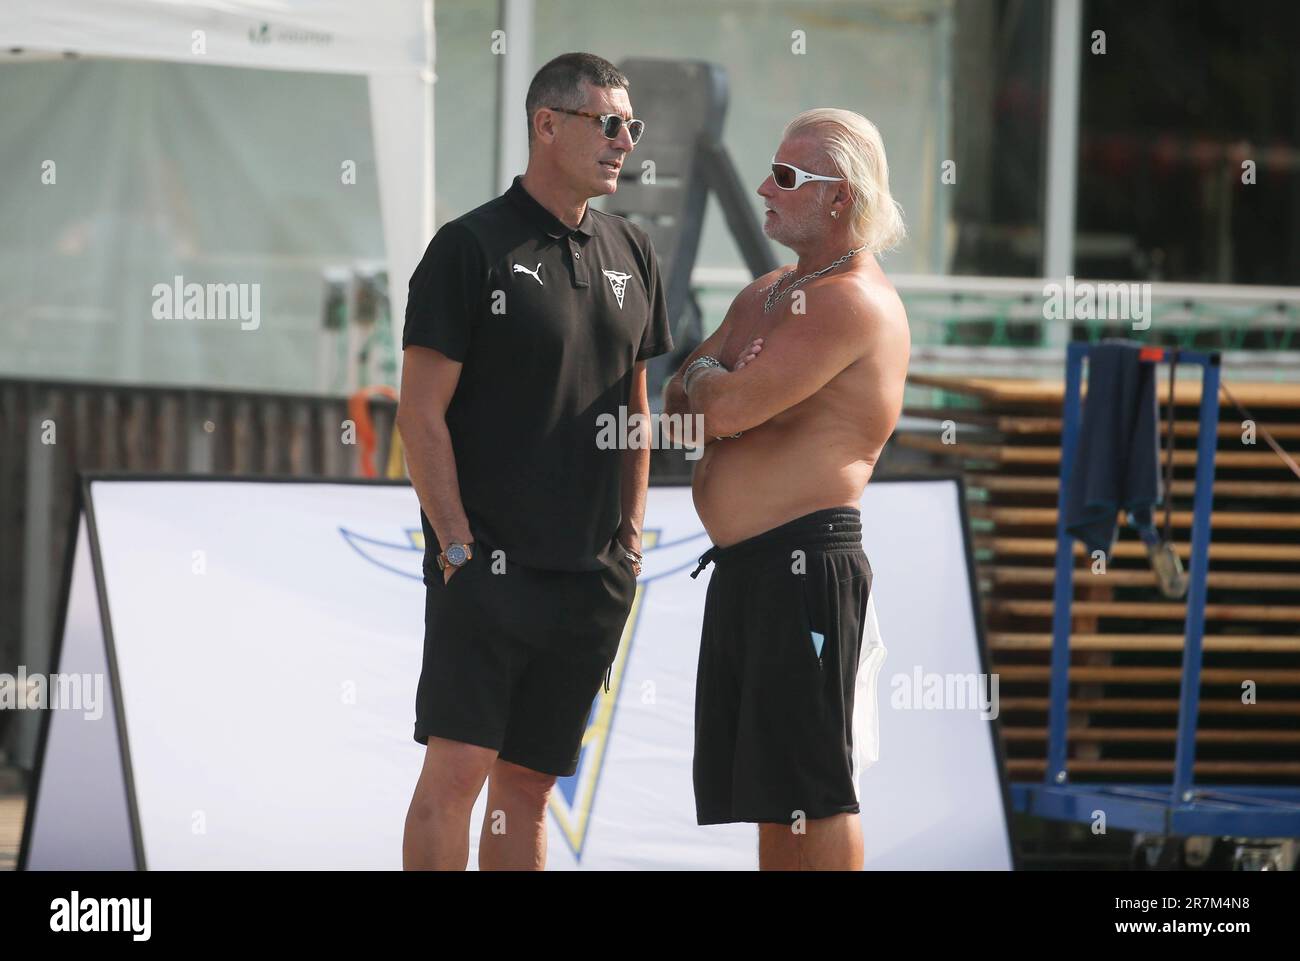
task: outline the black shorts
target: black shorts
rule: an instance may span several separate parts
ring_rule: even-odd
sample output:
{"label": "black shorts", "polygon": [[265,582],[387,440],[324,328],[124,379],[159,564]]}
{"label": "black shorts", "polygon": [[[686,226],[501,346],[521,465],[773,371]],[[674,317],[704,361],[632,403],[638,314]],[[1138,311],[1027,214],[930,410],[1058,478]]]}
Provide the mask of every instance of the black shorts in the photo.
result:
{"label": "black shorts", "polygon": [[701,558],[701,566],[715,562],[706,597],[696,689],[694,783],[698,824],[761,822],[786,824],[859,811],[853,745],[855,693],[872,573],[862,545],[859,511],[840,508],[815,512],[726,548],[713,548]]}
{"label": "black shorts", "polygon": [[547,774],[566,776],[575,773],[586,723],[602,682],[614,661],[636,590],[636,578],[629,560],[590,573],[533,569],[503,559],[495,563],[488,545],[476,542],[472,559],[446,583],[436,567],[425,571],[426,597],[424,652],[416,699],[415,740],[424,745],[429,735],[494,749],[502,759]]}

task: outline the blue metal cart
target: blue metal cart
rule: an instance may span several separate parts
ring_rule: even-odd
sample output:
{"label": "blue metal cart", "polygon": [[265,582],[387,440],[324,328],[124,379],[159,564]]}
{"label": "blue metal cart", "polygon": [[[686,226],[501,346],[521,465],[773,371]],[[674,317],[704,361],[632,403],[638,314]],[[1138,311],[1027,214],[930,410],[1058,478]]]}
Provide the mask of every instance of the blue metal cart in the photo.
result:
{"label": "blue metal cart", "polygon": [[[1193,774],[1202,664],[1202,648],[1215,458],[1219,416],[1220,353],[1179,350],[1177,363],[1198,365],[1203,369],[1196,465],[1190,563],[1174,777],[1171,788],[1137,784],[1069,784],[1067,767],[1067,720],[1069,649],[1073,587],[1073,541],[1066,531],[1067,485],[1072,474],[1080,425],[1081,369],[1093,345],[1072,342],[1067,349],[1057,521],[1047,765],[1044,782],[1012,784],[1012,802],[1017,811],[1052,819],[1088,822],[1097,810],[1104,811],[1108,827],[1167,836],[1215,835],[1242,838],[1300,838],[1300,788],[1256,786],[1196,787]],[[1157,347],[1143,347],[1141,362],[1169,363],[1174,352]]]}

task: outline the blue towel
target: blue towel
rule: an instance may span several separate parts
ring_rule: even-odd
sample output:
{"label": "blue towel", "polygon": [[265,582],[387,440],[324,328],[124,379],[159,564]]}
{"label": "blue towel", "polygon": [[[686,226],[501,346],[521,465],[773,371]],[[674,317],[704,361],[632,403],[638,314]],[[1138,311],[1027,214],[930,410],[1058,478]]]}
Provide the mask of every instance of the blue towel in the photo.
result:
{"label": "blue towel", "polygon": [[1117,512],[1122,509],[1130,514],[1130,521],[1147,540],[1154,535],[1153,509],[1160,501],[1158,418],[1155,364],[1139,362],[1140,344],[1124,341],[1104,341],[1090,351],[1087,396],[1083,406],[1081,428],[1066,503],[1067,532],[1082,541],[1090,555],[1101,549],[1108,557],[1115,538]]}

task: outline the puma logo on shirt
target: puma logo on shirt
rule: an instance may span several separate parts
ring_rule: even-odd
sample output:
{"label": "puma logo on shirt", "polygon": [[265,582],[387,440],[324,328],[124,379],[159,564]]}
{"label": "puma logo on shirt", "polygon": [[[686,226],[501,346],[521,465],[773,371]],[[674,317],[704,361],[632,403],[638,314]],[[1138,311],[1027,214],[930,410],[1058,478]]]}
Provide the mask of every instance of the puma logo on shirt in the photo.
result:
{"label": "puma logo on shirt", "polygon": [[539,275],[541,264],[540,261],[533,271],[517,263],[512,266],[515,273],[523,273],[531,275],[540,285],[544,285]]}

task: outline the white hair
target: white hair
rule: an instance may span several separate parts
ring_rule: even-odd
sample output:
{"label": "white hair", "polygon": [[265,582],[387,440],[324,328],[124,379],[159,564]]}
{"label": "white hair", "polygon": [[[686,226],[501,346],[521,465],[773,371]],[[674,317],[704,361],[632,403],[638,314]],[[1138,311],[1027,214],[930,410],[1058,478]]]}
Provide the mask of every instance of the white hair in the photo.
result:
{"label": "white hair", "polygon": [[808,131],[821,134],[821,144],[837,174],[844,177],[852,191],[853,201],[849,224],[856,244],[865,246],[870,253],[877,253],[897,246],[905,235],[902,210],[890,194],[887,162],[883,142],[877,127],[859,113],[837,108],[817,108],[800,113],[788,123],[783,133],[783,139]]}

